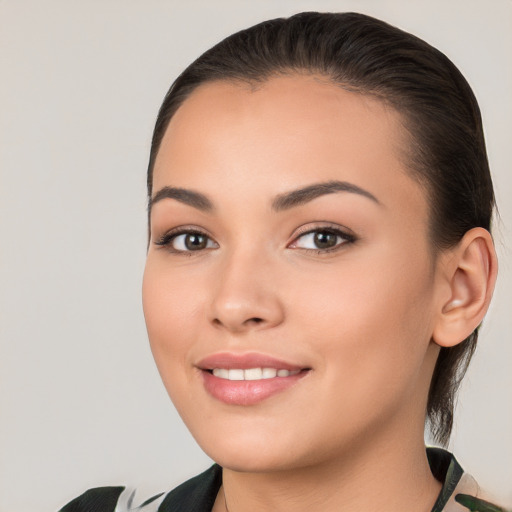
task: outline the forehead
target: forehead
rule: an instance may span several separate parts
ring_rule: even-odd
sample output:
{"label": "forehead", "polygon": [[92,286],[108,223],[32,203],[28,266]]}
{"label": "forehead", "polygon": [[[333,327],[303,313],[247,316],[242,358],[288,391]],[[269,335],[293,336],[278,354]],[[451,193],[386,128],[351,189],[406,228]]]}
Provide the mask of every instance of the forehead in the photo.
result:
{"label": "forehead", "polygon": [[346,90],[323,77],[311,75],[274,76],[260,84],[249,84],[238,82],[219,81],[207,83],[198,87],[181,106],[172,118],[162,142],[161,151],[171,144],[199,142],[204,146],[211,141],[213,145],[230,130],[232,143],[236,140],[235,131],[242,136],[250,132],[253,137],[245,143],[262,139],[261,135],[266,135],[265,143],[272,147],[307,136],[313,144],[321,137],[326,144],[345,141],[350,144],[363,143],[371,137],[374,149],[398,150],[397,157],[405,143],[405,132],[402,128],[401,117],[397,112],[382,101],[370,96]]}
{"label": "forehead", "polygon": [[378,99],[346,90],[330,82],[324,77],[295,75],[274,77],[255,87],[245,84],[222,81],[204,84],[194,91],[174,115],[165,134],[155,163],[153,191],[168,185],[209,189],[215,191],[224,177],[229,176],[230,187],[242,191],[248,183],[256,190],[263,185],[277,193],[321,180],[345,180],[385,196],[384,202],[402,201],[405,195],[409,200],[424,201],[418,185],[410,176],[404,163],[408,137],[399,113]]}

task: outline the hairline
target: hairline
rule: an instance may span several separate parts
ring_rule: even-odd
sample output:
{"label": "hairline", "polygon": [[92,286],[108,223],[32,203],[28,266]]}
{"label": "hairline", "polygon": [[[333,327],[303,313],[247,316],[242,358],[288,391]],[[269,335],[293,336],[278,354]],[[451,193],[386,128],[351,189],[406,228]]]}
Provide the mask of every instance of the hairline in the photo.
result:
{"label": "hairline", "polygon": [[320,83],[332,85],[345,91],[369,97],[392,109],[397,116],[402,137],[399,144],[394,145],[394,149],[400,162],[404,165],[407,175],[417,183],[423,191],[428,207],[428,232],[433,266],[445,248],[441,247],[436,243],[435,230],[435,217],[433,209],[434,195],[433,187],[414,163],[415,157],[414,147],[418,142],[417,137],[414,132],[412,119],[404,106],[400,107],[399,101],[392,101],[393,94],[390,90],[382,91],[353,84],[348,81],[337,81],[335,76],[319,69],[306,67],[283,66],[255,76],[244,76],[236,73],[231,76],[208,77],[190,85],[174,106],[158,139],[156,147],[152,147],[152,156],[148,170],[148,188],[147,192],[148,210],[148,239],[150,234],[149,205],[152,199],[153,185],[153,175],[157,158],[164,138],[175,115],[189,98],[200,89],[212,84],[221,83],[244,87],[251,92],[256,92],[272,79],[282,77],[310,77]]}

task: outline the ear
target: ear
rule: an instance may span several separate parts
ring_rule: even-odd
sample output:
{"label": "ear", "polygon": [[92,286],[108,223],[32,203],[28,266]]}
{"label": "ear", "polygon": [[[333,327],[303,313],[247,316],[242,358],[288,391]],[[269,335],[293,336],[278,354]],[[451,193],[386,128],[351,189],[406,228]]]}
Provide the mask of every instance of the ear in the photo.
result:
{"label": "ear", "polygon": [[439,315],[433,333],[433,341],[441,347],[450,347],[456,345],[468,337],[479,325],[488,309],[494,288],[497,272],[497,260],[493,242],[490,233],[482,228],[473,228],[467,232],[455,248],[449,250],[447,255],[440,260],[445,292],[440,302]]}

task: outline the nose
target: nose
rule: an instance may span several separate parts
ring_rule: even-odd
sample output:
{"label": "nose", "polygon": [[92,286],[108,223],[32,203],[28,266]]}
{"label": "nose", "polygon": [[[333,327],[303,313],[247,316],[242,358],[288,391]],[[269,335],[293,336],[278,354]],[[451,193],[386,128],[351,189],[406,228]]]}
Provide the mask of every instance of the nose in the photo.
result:
{"label": "nose", "polygon": [[265,329],[277,326],[284,320],[284,308],[280,299],[279,286],[276,280],[272,278],[269,262],[264,260],[263,256],[256,254],[243,254],[237,253],[223,261],[216,277],[211,299],[210,318],[213,325],[217,328],[225,329],[233,333],[241,334],[248,331]]}

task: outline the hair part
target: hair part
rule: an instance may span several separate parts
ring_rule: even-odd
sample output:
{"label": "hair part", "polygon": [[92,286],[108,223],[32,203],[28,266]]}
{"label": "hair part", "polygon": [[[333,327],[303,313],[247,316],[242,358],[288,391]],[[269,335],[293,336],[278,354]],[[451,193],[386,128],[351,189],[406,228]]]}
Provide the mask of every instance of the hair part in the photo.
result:
{"label": "hair part", "polygon": [[[147,182],[149,199],[152,194],[153,169],[160,146],[171,118],[193,91],[203,84],[215,81],[235,81],[257,87],[274,76],[286,74],[312,74],[327,78],[330,82],[347,90],[376,97],[391,106],[400,114],[409,137],[404,160],[411,175],[425,188],[430,204],[430,237],[435,252],[452,247],[473,227],[482,227],[489,230],[494,206],[494,195],[485,146],[481,117],[477,101],[469,85],[455,65],[442,53],[417,37],[372,17],[355,13],[323,13],[307,12],[284,18],[269,20],[231,35],[207,51],[184,70],[168,91],[158,114],[152,140]],[[447,445],[452,429],[456,394],[475,349],[478,335],[476,329],[468,338],[452,348],[441,348],[431,382],[427,408],[428,421],[434,440]]]}

